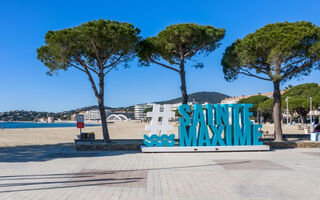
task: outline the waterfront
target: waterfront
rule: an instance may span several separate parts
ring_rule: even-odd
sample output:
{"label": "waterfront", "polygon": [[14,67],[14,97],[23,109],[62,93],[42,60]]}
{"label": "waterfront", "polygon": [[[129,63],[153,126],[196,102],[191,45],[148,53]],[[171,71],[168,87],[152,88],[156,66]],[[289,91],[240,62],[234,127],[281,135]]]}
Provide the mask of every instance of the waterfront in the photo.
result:
{"label": "waterfront", "polygon": [[[80,130],[74,126],[71,127],[63,127],[41,128],[16,128],[0,129],[0,147],[17,146],[42,145],[47,145],[63,143],[72,143],[76,139],[80,132]],[[127,122],[119,122],[108,124],[108,128],[112,139],[142,139],[142,135],[145,133],[144,126],[147,124],[134,121],[129,121]],[[96,139],[103,139],[101,126],[87,126],[90,124],[86,124],[84,129],[81,130],[84,132],[94,132],[96,136]],[[177,133],[177,127],[175,127],[174,133]]]}
{"label": "waterfront", "polygon": [[[76,123],[49,123],[31,122],[0,122],[0,128],[9,129],[29,128],[53,128],[70,127],[76,127]],[[98,126],[98,124],[86,124],[86,126]]]}
{"label": "waterfront", "polygon": [[[63,127],[41,128],[16,128],[0,129],[0,147],[17,146],[40,145],[54,144],[65,143],[72,143],[79,133],[81,131],[74,126],[71,127]],[[146,134],[145,127],[146,123],[142,123],[138,121],[132,120],[134,121],[126,121],[122,122],[108,123],[108,127],[111,139],[142,139],[144,134]],[[86,124],[84,129],[81,130],[84,132],[94,132],[97,139],[103,139],[101,126],[87,126],[90,124]],[[304,130],[298,130],[298,127],[293,125],[291,126],[284,125],[283,127],[284,133],[291,134],[304,133]],[[264,124],[262,130],[263,131],[269,134],[273,134],[273,124]],[[178,128],[177,124],[173,124],[173,129],[169,132],[175,134],[175,138],[178,138]]]}

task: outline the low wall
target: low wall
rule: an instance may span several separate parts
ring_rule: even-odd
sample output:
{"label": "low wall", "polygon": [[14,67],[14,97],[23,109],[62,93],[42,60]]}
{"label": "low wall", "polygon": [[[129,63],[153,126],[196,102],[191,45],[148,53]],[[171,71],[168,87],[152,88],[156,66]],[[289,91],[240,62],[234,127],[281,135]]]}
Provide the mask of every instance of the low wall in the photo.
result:
{"label": "low wall", "polygon": [[264,142],[264,144],[269,145],[271,149],[295,148],[320,148],[320,142],[312,142],[308,140],[298,140],[296,141],[286,141],[280,142],[268,141]]}
{"label": "low wall", "polygon": [[[122,140],[114,140],[113,139],[111,143],[105,143],[104,140],[75,140],[75,146],[76,150],[81,151],[85,151],[106,150],[140,150],[140,146],[143,145],[143,140],[135,139],[130,139],[126,140],[124,139]],[[286,141],[280,142],[268,141],[264,141],[264,145],[269,145],[271,149],[290,148],[320,148],[320,142],[312,142],[308,140],[297,140],[295,141]],[[178,142],[176,142],[177,147],[178,146]]]}
{"label": "low wall", "polygon": [[129,140],[112,140],[112,142],[111,143],[107,143],[103,141],[105,140],[75,140],[75,146],[76,150],[81,151],[85,151],[104,150],[139,150],[141,145],[143,144],[143,140],[133,140],[127,139]]}

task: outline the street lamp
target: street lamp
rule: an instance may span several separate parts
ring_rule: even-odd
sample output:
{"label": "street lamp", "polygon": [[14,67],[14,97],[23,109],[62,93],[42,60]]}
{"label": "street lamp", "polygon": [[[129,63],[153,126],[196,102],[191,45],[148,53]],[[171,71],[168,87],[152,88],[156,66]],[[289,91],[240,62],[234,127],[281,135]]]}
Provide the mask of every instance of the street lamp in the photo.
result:
{"label": "street lamp", "polygon": [[286,107],[287,105],[286,111],[287,125],[289,124],[289,116],[288,105],[288,101],[290,97],[288,95],[285,100],[286,102]]}
{"label": "street lamp", "polygon": [[312,123],[312,98],[310,95],[310,126]]}

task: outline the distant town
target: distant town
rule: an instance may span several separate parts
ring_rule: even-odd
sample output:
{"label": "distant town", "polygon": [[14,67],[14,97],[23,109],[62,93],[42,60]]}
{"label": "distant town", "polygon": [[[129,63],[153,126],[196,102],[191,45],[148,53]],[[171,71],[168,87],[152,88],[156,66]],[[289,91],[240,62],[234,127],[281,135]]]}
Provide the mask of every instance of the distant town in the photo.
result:
{"label": "distant town", "polygon": [[[46,112],[28,111],[20,110],[4,112],[0,112],[0,121],[21,121],[44,122],[74,121],[77,114],[84,114],[86,121],[100,121],[100,114],[97,106],[89,106],[72,110],[54,113],[55,112]],[[140,104],[126,107],[120,107],[116,108],[106,107],[106,111],[107,117],[109,121],[118,120],[143,120],[146,118],[146,114],[145,110],[151,107],[154,103],[159,104],[170,104],[174,111],[180,103],[182,98],[176,98],[171,100]],[[231,96],[216,92],[198,92],[189,95],[192,104],[195,103],[220,103],[224,99]]]}
{"label": "distant town", "polygon": [[[27,111],[21,110],[5,112],[0,112],[0,121],[20,121],[41,122],[46,123],[59,122],[76,121],[76,114],[83,114],[86,122],[99,122],[101,118],[98,106],[89,106],[73,110],[55,113],[51,112],[45,112]],[[147,119],[147,112],[150,112],[154,104],[168,104],[171,106],[171,110],[177,113],[177,109],[180,104],[181,106],[181,98],[177,98],[171,100],[140,104],[132,106],[115,108],[107,107],[106,108],[107,121],[115,121],[138,120],[143,121]],[[267,99],[272,99],[272,92],[264,93],[260,93],[249,95],[243,95],[235,97],[231,97],[227,95],[216,92],[199,92],[190,94],[190,100],[189,105],[198,104],[229,104],[243,103],[242,100],[249,99],[256,96],[264,97]],[[320,118],[320,109],[312,110],[312,115],[316,118]],[[283,109],[283,117],[286,118],[287,113]],[[292,121],[293,113],[290,113],[290,121]],[[267,118],[264,114],[264,120],[268,122],[268,115]],[[285,89],[281,91],[281,95],[287,90]],[[259,117],[254,113],[257,121]],[[269,121],[272,120],[269,114]],[[311,113],[306,113],[308,116]],[[178,119],[176,115],[175,120]]]}

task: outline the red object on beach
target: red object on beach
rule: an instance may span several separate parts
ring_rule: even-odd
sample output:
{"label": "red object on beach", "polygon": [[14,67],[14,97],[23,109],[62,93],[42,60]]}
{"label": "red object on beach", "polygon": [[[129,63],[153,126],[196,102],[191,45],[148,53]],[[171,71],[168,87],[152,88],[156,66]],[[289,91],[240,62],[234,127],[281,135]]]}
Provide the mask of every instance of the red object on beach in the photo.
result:
{"label": "red object on beach", "polygon": [[77,124],[77,128],[84,128],[84,123],[83,122],[81,123],[78,122]]}

